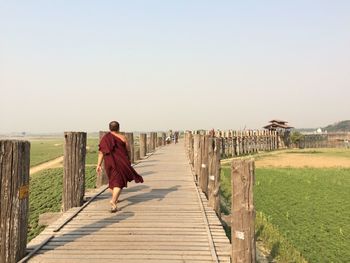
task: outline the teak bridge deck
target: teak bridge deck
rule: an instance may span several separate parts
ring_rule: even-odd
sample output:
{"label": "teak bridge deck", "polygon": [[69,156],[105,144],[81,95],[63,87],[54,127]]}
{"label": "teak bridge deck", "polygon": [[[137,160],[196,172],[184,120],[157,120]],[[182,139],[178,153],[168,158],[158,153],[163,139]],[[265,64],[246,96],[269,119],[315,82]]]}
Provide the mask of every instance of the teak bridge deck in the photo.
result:
{"label": "teak bridge deck", "polygon": [[[121,210],[114,214],[109,213],[109,202],[111,195],[107,190],[98,196],[57,232],[52,232],[80,208],[74,208],[64,213],[62,217],[53,224],[49,226],[36,238],[28,244],[28,251],[32,251],[44,240],[53,235],[55,235],[27,261],[29,262],[121,262],[125,263],[140,262],[230,262],[231,245],[215,212],[207,206],[207,199],[196,186],[185,152],[183,142],[162,147],[134,167],[144,178],[145,182],[141,184],[130,183],[128,187],[122,192],[118,206]],[[102,189],[96,189],[97,193]]]}

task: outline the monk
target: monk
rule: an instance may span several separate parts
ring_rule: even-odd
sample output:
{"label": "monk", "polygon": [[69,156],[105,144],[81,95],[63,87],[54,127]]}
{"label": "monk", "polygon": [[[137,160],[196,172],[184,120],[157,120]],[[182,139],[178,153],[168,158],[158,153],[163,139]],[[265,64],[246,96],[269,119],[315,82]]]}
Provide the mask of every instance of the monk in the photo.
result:
{"label": "monk", "polygon": [[100,142],[99,146],[99,150],[97,166],[96,171],[100,177],[102,170],[101,164],[104,159],[105,170],[109,180],[109,188],[112,193],[112,198],[110,201],[111,207],[112,205],[111,212],[113,213],[118,211],[117,205],[118,199],[120,195],[123,188],[127,187],[127,183],[133,181],[133,180],[137,183],[143,183],[143,179],[134,169],[131,165],[128,148],[130,150],[128,142],[125,136],[119,133],[119,123],[116,121],[112,121],[109,125],[110,132],[103,136]]}

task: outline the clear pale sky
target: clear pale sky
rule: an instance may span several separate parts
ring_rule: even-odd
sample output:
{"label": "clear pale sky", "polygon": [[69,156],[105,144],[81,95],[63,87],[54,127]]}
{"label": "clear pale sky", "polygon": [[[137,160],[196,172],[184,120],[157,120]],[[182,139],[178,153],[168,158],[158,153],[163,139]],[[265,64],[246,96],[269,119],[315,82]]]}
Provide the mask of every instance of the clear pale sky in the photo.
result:
{"label": "clear pale sky", "polygon": [[106,129],[110,120],[119,120],[123,130],[138,131],[177,129],[219,128],[223,129],[260,128],[273,118],[284,119],[296,127],[317,127],[350,118],[350,1],[295,0],[291,1],[193,1],[189,0],[163,1],[4,1],[0,1],[0,133],[25,131],[29,132],[94,131]]}

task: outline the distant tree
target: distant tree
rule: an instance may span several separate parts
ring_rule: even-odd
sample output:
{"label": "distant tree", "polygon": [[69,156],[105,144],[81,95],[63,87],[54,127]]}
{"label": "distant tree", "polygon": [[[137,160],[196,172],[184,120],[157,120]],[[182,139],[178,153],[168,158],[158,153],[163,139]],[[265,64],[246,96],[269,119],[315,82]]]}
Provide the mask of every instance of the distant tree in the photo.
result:
{"label": "distant tree", "polygon": [[338,122],[334,124],[326,126],[327,127],[323,128],[329,132],[349,132],[350,130],[350,120],[346,120],[344,121]]}
{"label": "distant tree", "polygon": [[294,130],[295,131],[292,131],[290,138],[291,138],[291,142],[294,144],[298,144],[304,137],[305,136],[298,131]]}

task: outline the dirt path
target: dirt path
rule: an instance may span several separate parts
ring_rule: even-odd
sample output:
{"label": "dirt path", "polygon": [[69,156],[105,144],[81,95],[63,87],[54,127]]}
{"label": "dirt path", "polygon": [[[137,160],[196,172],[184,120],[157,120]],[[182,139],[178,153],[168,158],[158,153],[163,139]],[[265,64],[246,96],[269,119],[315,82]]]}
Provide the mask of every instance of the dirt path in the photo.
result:
{"label": "dirt path", "polygon": [[57,158],[41,164],[30,168],[30,175],[31,175],[40,171],[51,168],[62,167],[63,157],[63,156]]}
{"label": "dirt path", "polygon": [[[277,151],[275,152],[271,152],[264,154],[254,155],[250,157],[256,158],[255,162],[256,168],[261,168],[265,167],[268,168],[275,167],[279,168],[284,167],[301,168],[305,167],[316,168],[333,168],[335,167],[350,168],[350,157],[334,156],[321,155],[299,152],[301,153],[292,153],[288,151]],[[222,161],[222,165],[228,165],[232,162],[232,158],[230,159],[226,159]]]}
{"label": "dirt path", "polygon": [[256,167],[290,167],[301,168],[303,167],[322,168],[341,167],[346,168],[350,168],[350,162],[349,158],[342,157],[322,156],[311,156],[307,154],[283,154],[275,156],[266,157],[255,161]]}

